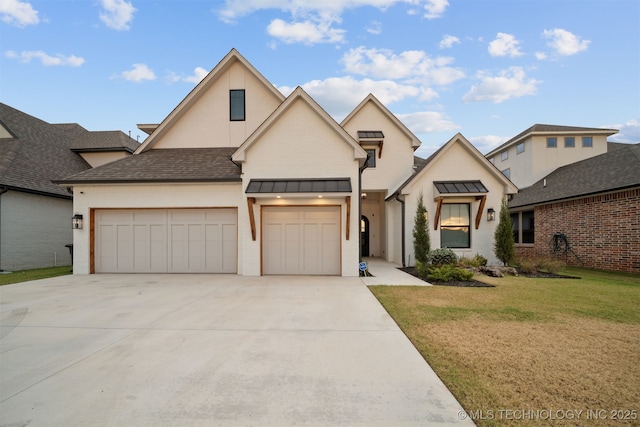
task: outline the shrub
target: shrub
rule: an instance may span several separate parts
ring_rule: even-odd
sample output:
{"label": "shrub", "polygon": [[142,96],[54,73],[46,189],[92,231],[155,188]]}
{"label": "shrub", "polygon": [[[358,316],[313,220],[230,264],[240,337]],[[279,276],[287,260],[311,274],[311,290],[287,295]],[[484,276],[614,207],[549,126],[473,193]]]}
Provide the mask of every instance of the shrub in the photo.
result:
{"label": "shrub", "polygon": [[426,213],[427,211],[424,205],[422,192],[419,193],[416,212],[414,223],[413,235],[414,255],[416,260],[424,263],[428,262],[428,255],[430,251],[430,239],[428,219]]}
{"label": "shrub", "polygon": [[530,274],[534,273],[538,270],[538,266],[534,258],[520,258],[516,260],[516,264],[520,270],[521,271],[526,274]]}
{"label": "shrub", "polygon": [[453,280],[466,281],[470,281],[473,276],[473,272],[455,266],[450,264],[443,264],[445,265],[431,267],[428,272],[427,277],[430,280],[437,282],[448,282]]}
{"label": "shrub", "polygon": [[516,260],[516,264],[521,271],[526,274],[532,274],[538,271],[544,271],[553,274],[557,274],[564,266],[563,262],[546,257],[535,257],[531,258],[520,258]]}
{"label": "shrub", "polygon": [[428,276],[430,268],[428,264],[420,261],[416,260],[416,269],[420,277],[425,278]]}
{"label": "shrub", "polygon": [[499,216],[499,222],[494,234],[494,252],[497,258],[502,261],[505,267],[514,258],[515,252],[515,246],[513,232],[513,226],[507,204],[506,198],[503,198]]}
{"label": "shrub", "polygon": [[448,264],[454,265],[458,262],[458,258],[452,250],[447,248],[440,249],[436,249],[430,252],[428,258],[431,265],[438,266]]}
{"label": "shrub", "polygon": [[477,254],[472,258],[468,258],[464,257],[460,258],[459,263],[458,261],[458,266],[463,267],[471,267],[478,268],[482,266],[486,266],[488,261],[485,257],[479,254]]}

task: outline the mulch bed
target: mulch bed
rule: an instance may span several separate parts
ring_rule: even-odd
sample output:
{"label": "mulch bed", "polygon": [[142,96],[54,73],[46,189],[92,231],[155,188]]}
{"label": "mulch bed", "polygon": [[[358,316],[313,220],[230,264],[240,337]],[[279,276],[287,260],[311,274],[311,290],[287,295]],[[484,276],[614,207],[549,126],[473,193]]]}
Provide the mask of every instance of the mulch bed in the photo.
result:
{"label": "mulch bed", "polygon": [[[405,267],[399,269],[420,279],[433,285],[444,286],[471,287],[495,287],[495,286],[477,280],[465,281],[434,282],[431,282],[420,277],[415,267]],[[576,279],[580,279],[580,277],[574,276],[562,275],[539,271],[532,273],[525,273],[518,271],[519,276],[531,278],[555,278]]]}
{"label": "mulch bed", "polygon": [[494,287],[496,286],[479,281],[475,280],[467,281],[460,281],[438,282],[434,282],[428,281],[418,275],[416,267],[404,267],[399,269],[420,279],[424,281],[433,285],[444,286],[467,287]]}

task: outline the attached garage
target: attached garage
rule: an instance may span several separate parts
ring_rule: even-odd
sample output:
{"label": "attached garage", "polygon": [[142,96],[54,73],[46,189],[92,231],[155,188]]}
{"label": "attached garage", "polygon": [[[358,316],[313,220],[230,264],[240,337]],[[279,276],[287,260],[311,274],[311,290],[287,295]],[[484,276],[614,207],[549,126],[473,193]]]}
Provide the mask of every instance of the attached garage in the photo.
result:
{"label": "attached garage", "polygon": [[99,209],[95,211],[95,273],[237,273],[237,210],[230,208],[219,209]]}
{"label": "attached garage", "polygon": [[340,206],[268,207],[264,206],[262,210],[262,234],[263,274],[268,275],[282,274],[287,275],[341,275],[340,226]]}

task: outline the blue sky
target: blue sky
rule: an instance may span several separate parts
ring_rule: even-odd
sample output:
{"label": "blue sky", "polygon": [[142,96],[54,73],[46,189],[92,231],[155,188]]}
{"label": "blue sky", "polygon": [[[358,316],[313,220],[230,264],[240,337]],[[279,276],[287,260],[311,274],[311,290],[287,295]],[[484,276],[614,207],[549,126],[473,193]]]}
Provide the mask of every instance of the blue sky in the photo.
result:
{"label": "blue sky", "polygon": [[137,129],[137,123],[159,123],[234,46],[270,81],[286,95],[300,85],[338,122],[369,93],[373,93],[424,142],[416,154],[426,157],[459,131],[484,153],[536,123],[621,129],[612,141],[640,143],[640,0],[195,0],[0,0],[0,101],[51,123],[77,122],[89,130],[122,130],[142,139],[147,135]]}

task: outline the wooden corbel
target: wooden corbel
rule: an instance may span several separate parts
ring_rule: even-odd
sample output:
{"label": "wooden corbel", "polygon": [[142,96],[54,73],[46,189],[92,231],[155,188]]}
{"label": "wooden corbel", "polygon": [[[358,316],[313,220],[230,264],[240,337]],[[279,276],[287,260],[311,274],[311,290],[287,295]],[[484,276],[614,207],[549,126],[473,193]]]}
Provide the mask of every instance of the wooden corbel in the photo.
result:
{"label": "wooden corbel", "polygon": [[441,209],[443,201],[443,197],[436,197],[434,200],[437,204],[436,212],[434,222],[434,230],[438,230],[439,218],[440,220]]}
{"label": "wooden corbel", "polygon": [[252,239],[254,242],[256,239],[256,230],[255,219],[254,210],[253,208],[256,201],[256,198],[252,197],[248,197],[247,200],[249,215]]}
{"label": "wooden corbel", "polygon": [[350,223],[351,203],[351,196],[346,196],[345,200],[346,202],[346,240],[350,240]]}

